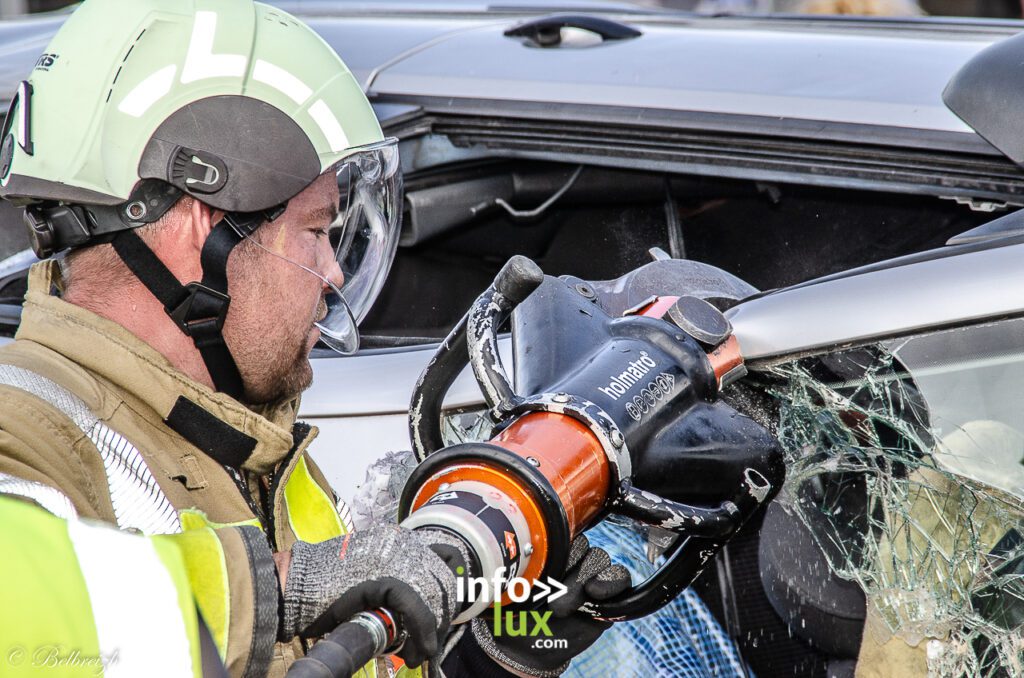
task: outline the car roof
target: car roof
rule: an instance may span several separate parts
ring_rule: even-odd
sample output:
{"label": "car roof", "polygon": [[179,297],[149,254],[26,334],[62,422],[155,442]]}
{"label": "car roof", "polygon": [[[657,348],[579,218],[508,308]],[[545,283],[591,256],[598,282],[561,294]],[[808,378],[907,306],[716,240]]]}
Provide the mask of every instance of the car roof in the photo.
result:
{"label": "car roof", "polygon": [[[990,33],[947,34],[918,30],[899,31],[877,28],[819,31],[805,26],[773,25],[771,21],[733,21],[725,23],[702,20],[670,22],[639,18],[623,22],[643,32],[640,37],[579,49],[541,49],[502,35],[516,20],[449,22],[446,35],[435,35],[431,44],[406,53],[403,58],[373,74],[369,89],[376,96],[472,99],[681,111],[896,127],[954,133],[971,132],[941,101],[941,91],[961,65],[997,38]],[[323,19],[316,26],[331,41],[356,53],[358,44],[388,33],[388,19]]]}
{"label": "car roof", "polygon": [[[545,16],[545,8],[506,3],[505,7],[482,12],[474,2],[338,2],[281,0],[277,4],[296,11],[333,46],[377,103],[409,103],[471,112],[484,105],[491,112],[502,109],[529,116],[587,120],[622,125],[678,125],[725,129],[731,132],[858,140],[862,142],[998,154],[942,104],[941,93],[948,79],[979,50],[1021,29],[1021,22],[847,21],[752,17],[709,17],[642,11],[623,3],[609,3],[602,16],[640,31],[641,36],[578,49],[530,47],[524,39],[504,36],[506,30],[524,21]],[[0,92],[13,92],[67,15],[46,15],[36,18],[0,22]],[[578,0],[579,13],[588,17],[599,0]]]}

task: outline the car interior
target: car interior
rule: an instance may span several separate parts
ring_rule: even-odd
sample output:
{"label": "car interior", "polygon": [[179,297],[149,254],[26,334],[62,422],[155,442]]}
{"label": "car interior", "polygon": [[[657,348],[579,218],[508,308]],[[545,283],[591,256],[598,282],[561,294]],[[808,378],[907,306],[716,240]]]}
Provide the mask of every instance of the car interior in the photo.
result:
{"label": "car interior", "polygon": [[651,260],[649,249],[659,247],[673,256],[712,264],[765,291],[879,261],[941,246],[951,237],[992,219],[991,213],[975,212],[956,202],[924,196],[734,180],[520,160],[503,160],[440,167],[406,175],[403,232],[398,254],[382,296],[362,326],[368,347],[441,339],[509,257],[517,253],[531,257],[550,275],[574,275],[587,280],[611,280]]}

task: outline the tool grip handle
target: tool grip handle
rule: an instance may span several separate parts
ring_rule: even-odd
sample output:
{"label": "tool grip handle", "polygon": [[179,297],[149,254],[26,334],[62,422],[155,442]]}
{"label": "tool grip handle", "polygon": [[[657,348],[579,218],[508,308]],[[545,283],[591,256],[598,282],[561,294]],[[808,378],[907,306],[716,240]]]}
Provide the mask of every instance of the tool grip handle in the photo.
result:
{"label": "tool grip handle", "polygon": [[493,283],[494,289],[503,295],[513,307],[525,300],[543,282],[544,274],[540,267],[530,259],[521,255],[516,255],[509,259],[497,275]]}
{"label": "tool grip handle", "polygon": [[533,293],[544,281],[544,274],[537,264],[524,256],[516,255],[509,260],[498,274],[490,287],[475,301],[468,314],[466,327],[469,362],[488,406],[499,419],[514,409],[521,401],[514,391],[498,352],[497,339],[498,330],[515,308]]}
{"label": "tool grip handle", "polygon": [[440,417],[444,396],[468,362],[471,366],[479,384],[487,384],[484,394],[488,406],[496,411],[505,411],[518,401],[498,354],[497,343],[497,330],[513,310],[544,282],[544,275],[539,266],[527,257],[516,255],[505,264],[491,284],[441,343],[416,385],[410,407],[410,435],[414,454],[419,462],[445,446]]}

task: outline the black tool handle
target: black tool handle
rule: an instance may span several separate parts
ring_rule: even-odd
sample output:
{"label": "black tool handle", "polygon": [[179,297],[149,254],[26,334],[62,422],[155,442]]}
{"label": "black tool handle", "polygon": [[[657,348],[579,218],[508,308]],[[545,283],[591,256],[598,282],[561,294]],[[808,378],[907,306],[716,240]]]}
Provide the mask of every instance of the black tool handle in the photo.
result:
{"label": "black tool handle", "polygon": [[[517,400],[501,363],[497,348],[497,330],[514,308],[528,297],[544,280],[543,273],[536,263],[524,256],[516,255],[507,262],[490,285],[440,345],[417,382],[410,407],[410,434],[413,450],[418,460],[422,461],[430,454],[444,447],[441,423],[441,411],[444,397],[467,363],[473,362],[477,381],[489,385],[483,389],[488,406],[494,409],[503,409]],[[477,358],[471,361],[470,356],[475,353]]]}
{"label": "black tool handle", "polygon": [[610,511],[680,534],[676,542],[666,554],[666,561],[644,581],[610,599],[586,602],[582,611],[596,618],[611,620],[628,620],[645,616],[659,609],[672,600],[694,581],[708,562],[777,488],[757,470],[748,468],[732,501],[727,501],[716,507],[695,507],[665,499],[637,489],[625,482]]}

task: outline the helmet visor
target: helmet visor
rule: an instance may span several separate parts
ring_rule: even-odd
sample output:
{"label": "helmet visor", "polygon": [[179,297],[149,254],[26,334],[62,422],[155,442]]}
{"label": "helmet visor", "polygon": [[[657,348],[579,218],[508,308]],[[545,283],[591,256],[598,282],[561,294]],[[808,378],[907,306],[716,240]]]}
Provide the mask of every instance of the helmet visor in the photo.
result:
{"label": "helmet visor", "polygon": [[357,324],[364,319],[387,278],[398,244],[402,210],[402,184],[397,139],[389,138],[381,142],[357,148],[329,170],[337,176],[339,201],[337,215],[326,230],[326,237],[315,246],[315,252],[302,257],[287,256],[266,246],[250,234],[242,234],[262,249],[297,266],[320,279],[325,291],[316,322],[323,343],[342,354],[353,354],[359,347]]}
{"label": "helmet visor", "polygon": [[362,149],[341,161],[337,167],[339,190],[339,216],[331,226],[330,237],[344,280],[340,291],[356,322],[360,323],[366,316],[384,284],[394,258],[399,238],[402,212],[402,184],[397,139],[391,138]]}

